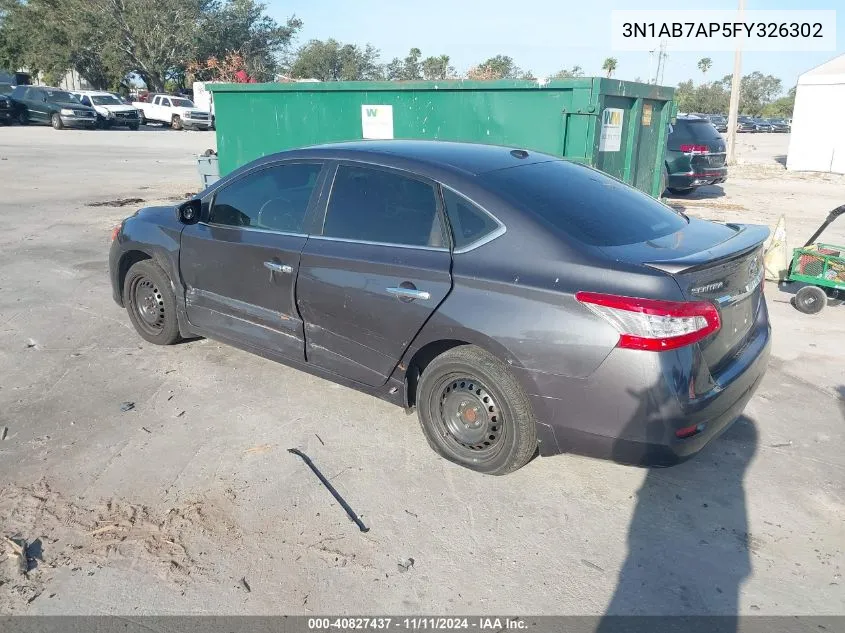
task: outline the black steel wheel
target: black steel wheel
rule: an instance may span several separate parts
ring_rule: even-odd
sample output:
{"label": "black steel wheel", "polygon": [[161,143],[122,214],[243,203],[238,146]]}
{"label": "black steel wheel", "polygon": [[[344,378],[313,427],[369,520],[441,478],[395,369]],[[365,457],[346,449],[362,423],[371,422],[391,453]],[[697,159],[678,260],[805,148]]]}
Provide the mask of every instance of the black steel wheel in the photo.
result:
{"label": "black steel wheel", "polygon": [[451,349],[433,360],[424,370],[421,377],[417,397],[418,416],[426,437],[433,449],[447,459],[466,467],[486,474],[503,475],[514,471],[526,464],[536,452],[537,446],[535,420],[527,397],[516,380],[501,361],[480,348],[468,345]]}
{"label": "black steel wheel", "polygon": [[809,285],[799,289],[795,296],[794,302],[797,309],[803,313],[808,314],[817,314],[827,305],[827,295],[821,287]]}
{"label": "black steel wheel", "polygon": [[176,310],[175,296],[171,287],[170,280],[160,266],[150,260],[144,260],[133,265],[127,273],[123,289],[124,305],[137,332],[146,340],[152,343],[163,345],[171,344],[180,340]]}

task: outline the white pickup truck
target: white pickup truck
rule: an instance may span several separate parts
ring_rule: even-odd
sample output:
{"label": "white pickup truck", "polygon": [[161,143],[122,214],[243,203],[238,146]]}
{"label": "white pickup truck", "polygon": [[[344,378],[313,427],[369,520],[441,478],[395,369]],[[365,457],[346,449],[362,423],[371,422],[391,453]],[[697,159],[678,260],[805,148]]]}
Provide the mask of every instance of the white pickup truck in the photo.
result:
{"label": "white pickup truck", "polygon": [[157,94],[152,96],[149,102],[135,102],[131,104],[140,111],[141,124],[158,123],[168,125],[175,130],[188,129],[197,129],[206,130],[211,127],[211,121],[210,114],[199,109],[187,98],[169,95]]}

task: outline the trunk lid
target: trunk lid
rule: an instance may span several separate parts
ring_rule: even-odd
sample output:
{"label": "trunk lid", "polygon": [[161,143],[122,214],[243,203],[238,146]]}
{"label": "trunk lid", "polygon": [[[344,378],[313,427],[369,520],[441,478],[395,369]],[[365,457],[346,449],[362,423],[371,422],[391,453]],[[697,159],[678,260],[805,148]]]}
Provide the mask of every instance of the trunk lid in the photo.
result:
{"label": "trunk lid", "polygon": [[763,244],[769,233],[768,228],[763,226],[731,224],[719,224],[691,218],[688,225],[681,231],[655,240],[622,246],[602,247],[605,252],[618,260],[639,264],[660,270],[672,276],[678,285],[685,299],[692,301],[709,301],[719,309],[721,324],[719,331],[699,343],[705,360],[712,372],[716,372],[742,348],[755,321],[763,298],[762,280],[764,271],[762,262]]}

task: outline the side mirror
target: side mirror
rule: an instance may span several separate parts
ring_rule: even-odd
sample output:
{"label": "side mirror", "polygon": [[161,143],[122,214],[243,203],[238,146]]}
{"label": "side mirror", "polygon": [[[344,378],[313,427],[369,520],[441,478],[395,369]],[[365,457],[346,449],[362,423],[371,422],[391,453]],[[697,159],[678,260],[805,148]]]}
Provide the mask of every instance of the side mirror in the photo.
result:
{"label": "side mirror", "polygon": [[192,199],[180,204],[177,208],[177,217],[180,222],[187,225],[195,223],[199,221],[201,212],[201,201],[198,199]]}

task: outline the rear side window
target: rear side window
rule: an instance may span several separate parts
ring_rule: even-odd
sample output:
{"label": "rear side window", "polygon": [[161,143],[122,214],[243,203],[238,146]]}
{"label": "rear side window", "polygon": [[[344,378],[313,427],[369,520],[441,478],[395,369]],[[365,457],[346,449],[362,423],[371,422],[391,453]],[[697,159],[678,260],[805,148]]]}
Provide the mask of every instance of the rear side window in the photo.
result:
{"label": "rear side window", "polygon": [[364,167],[340,165],[337,170],[323,228],[323,236],[409,246],[425,246],[444,247],[445,243],[437,209],[435,190],[430,184],[389,171]]}
{"label": "rear side window", "polygon": [[302,233],[308,204],[321,168],[320,164],[287,164],[273,166],[247,175],[224,187],[215,194],[209,219],[209,223],[239,227],[249,227],[282,232]]}
{"label": "rear side window", "polygon": [[686,226],[686,220],[676,212],[649,196],[595,170],[565,161],[549,161],[489,173],[483,177],[488,186],[522,210],[541,219],[544,223],[584,243],[597,246],[612,246],[647,241],[674,233]]}
{"label": "rear side window", "polygon": [[443,196],[447,213],[452,230],[455,249],[463,248],[485,237],[497,229],[499,225],[493,218],[460,195],[444,187]]}

